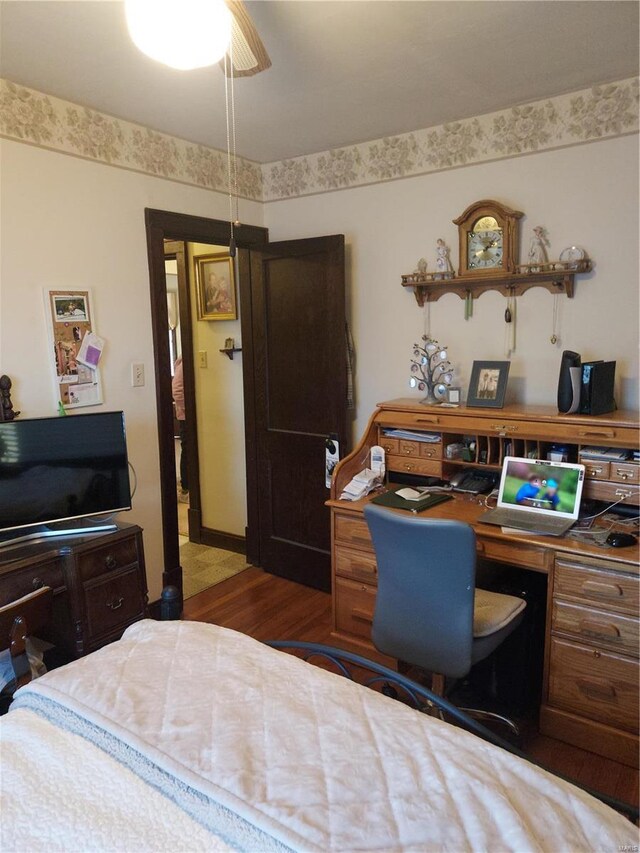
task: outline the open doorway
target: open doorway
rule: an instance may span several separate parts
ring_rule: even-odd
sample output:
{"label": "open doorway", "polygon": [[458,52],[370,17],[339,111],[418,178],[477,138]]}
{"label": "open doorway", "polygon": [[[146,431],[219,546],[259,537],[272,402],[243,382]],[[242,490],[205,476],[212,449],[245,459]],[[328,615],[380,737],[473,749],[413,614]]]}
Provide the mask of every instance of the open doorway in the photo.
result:
{"label": "open doorway", "polygon": [[247,525],[241,333],[234,267],[224,246],[198,242],[165,240],[165,273],[167,297],[169,360],[167,368],[172,377],[173,418],[172,431],[174,443],[179,555],[183,573],[183,595],[188,598],[242,571],[247,567],[245,533]]}

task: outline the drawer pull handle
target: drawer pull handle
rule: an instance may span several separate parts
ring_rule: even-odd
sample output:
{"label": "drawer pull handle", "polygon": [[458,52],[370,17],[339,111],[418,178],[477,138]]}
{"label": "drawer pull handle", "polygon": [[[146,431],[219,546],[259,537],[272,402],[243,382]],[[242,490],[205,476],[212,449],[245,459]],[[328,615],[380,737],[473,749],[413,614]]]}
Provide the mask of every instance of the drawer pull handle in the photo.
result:
{"label": "drawer pull handle", "polygon": [[32,581],[32,586],[34,590],[40,588],[44,586],[44,582],[38,577],[34,577]]}
{"label": "drawer pull handle", "polygon": [[579,430],[578,432],[579,436],[584,437],[595,437],[614,438],[616,434],[614,430]]}
{"label": "drawer pull handle", "polygon": [[580,691],[589,696],[600,699],[611,700],[616,698],[616,691],[614,686],[609,683],[604,683],[583,679],[577,679],[576,683]]}
{"label": "drawer pull handle", "polygon": [[353,619],[357,620],[362,621],[368,624],[372,624],[373,620],[372,616],[365,612],[357,609],[352,609],[351,614]]}
{"label": "drawer pull handle", "polygon": [[106,602],[107,607],[114,611],[118,609],[124,604],[124,599],[121,595],[118,599],[112,599]]}
{"label": "drawer pull handle", "polygon": [[592,476],[594,477],[602,473],[603,469],[600,467],[591,467],[587,469],[587,474],[588,476]]}
{"label": "drawer pull handle", "polygon": [[619,639],[621,635],[618,627],[612,624],[596,622],[585,620],[581,620],[580,625],[580,633],[591,636],[613,639]]}
{"label": "drawer pull handle", "polygon": [[630,478],[631,477],[631,473],[627,470],[621,469],[616,469],[616,473],[621,479],[626,480]]}
{"label": "drawer pull handle", "polygon": [[438,424],[439,422],[439,418],[437,417],[420,417],[416,418],[416,423],[425,423]]}
{"label": "drawer pull handle", "polygon": [[107,555],[105,559],[105,567],[110,570],[116,568],[117,564],[116,558],[112,555]]}
{"label": "drawer pull handle", "polygon": [[412,471],[414,466],[410,464],[405,464],[404,467],[407,471]]}
{"label": "drawer pull handle", "polygon": [[511,425],[497,424],[493,424],[491,427],[493,430],[501,433],[518,431],[519,427],[517,426]]}
{"label": "drawer pull handle", "polygon": [[360,563],[353,561],[351,565],[352,570],[361,572],[366,574],[375,575],[377,574],[377,568],[364,563]]}
{"label": "drawer pull handle", "polygon": [[582,585],[583,592],[599,596],[611,598],[617,598],[625,596],[623,588],[616,584],[610,583],[601,583],[593,581],[585,581]]}

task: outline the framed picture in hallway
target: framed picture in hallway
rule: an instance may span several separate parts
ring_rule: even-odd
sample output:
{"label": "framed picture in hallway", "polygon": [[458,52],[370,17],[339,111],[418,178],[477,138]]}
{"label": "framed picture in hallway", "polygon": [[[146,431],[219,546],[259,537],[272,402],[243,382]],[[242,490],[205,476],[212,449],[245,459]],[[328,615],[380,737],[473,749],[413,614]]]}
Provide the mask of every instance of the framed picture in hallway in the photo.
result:
{"label": "framed picture in hallway", "polygon": [[227,253],[196,256],[194,259],[196,275],[198,320],[237,320],[237,312],[234,269],[233,260]]}

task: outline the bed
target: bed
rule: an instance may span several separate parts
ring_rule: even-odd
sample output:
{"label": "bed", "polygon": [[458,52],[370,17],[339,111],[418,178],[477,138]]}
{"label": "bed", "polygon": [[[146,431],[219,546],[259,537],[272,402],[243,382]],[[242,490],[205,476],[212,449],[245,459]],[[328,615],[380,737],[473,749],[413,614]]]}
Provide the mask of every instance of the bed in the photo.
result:
{"label": "bed", "polygon": [[234,631],[203,623],[143,621],[131,626],[120,641],[46,675],[19,690],[9,713],[1,721],[2,752],[0,848],[4,851],[72,850],[421,851],[561,851],[637,849],[638,832],[631,822],[585,792],[467,732]]}

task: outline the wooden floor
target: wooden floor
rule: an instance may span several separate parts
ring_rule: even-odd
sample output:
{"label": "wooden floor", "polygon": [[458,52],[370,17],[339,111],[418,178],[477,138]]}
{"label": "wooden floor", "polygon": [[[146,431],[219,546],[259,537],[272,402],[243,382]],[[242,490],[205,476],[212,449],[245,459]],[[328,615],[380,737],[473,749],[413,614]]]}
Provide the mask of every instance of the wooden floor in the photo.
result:
{"label": "wooden floor", "polygon": [[[187,600],[184,609],[184,618],[213,623],[245,633],[259,640],[288,639],[331,644],[331,595],[265,573],[258,568],[251,568]],[[638,804],[638,772],[626,766],[538,734],[534,734],[526,740],[525,751],[550,769],[611,796],[633,804]]]}

